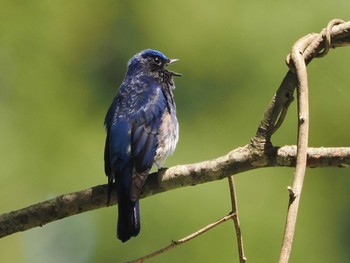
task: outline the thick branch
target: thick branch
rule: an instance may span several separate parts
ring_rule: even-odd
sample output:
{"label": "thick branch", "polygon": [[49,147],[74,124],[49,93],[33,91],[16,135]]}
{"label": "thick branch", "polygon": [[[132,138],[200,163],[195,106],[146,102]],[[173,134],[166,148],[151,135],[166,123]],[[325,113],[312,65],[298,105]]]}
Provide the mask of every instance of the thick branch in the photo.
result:
{"label": "thick branch", "polygon": [[[181,165],[162,170],[159,175],[156,173],[150,174],[143,191],[142,198],[159,193],[186,186],[191,186],[224,178],[236,174],[254,169],[265,167],[295,167],[296,159],[296,146],[272,147],[266,150],[262,155],[257,155],[252,152],[249,145],[244,147],[236,149],[224,156],[208,161],[186,165]],[[0,215],[0,238],[11,234],[47,224],[56,220],[84,212],[107,206],[107,185],[101,185],[81,191],[64,195],[15,211]],[[308,148],[308,167],[350,167],[350,148]],[[112,195],[111,204],[116,204],[117,202],[115,195]]]}

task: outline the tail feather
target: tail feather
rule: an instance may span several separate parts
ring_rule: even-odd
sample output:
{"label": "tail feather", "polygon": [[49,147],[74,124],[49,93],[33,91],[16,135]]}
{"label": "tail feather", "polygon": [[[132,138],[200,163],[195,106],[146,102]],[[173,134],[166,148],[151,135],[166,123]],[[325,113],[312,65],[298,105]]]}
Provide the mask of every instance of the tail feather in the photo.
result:
{"label": "tail feather", "polygon": [[138,199],[136,202],[131,201],[129,197],[122,193],[118,193],[118,217],[117,236],[122,242],[126,242],[128,240],[133,236],[137,236],[140,231],[140,218],[139,203]]}

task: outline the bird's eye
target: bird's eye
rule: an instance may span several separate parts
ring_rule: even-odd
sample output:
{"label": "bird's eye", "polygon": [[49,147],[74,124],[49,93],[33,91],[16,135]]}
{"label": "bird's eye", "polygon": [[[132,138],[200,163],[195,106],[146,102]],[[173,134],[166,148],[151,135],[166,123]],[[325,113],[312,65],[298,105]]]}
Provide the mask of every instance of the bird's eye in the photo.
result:
{"label": "bird's eye", "polygon": [[161,65],[161,59],[158,57],[154,57],[154,59],[153,59],[155,63],[155,64],[160,65]]}

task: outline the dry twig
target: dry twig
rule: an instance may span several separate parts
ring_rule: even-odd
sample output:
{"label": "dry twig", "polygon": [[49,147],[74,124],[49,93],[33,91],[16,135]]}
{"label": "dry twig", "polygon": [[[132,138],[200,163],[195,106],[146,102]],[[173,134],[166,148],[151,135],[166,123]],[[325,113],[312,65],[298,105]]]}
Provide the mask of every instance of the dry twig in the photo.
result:
{"label": "dry twig", "polygon": [[216,226],[234,217],[234,213],[230,213],[230,214],[220,219],[215,222],[210,224],[186,237],[176,241],[172,241],[171,244],[161,249],[147,255],[139,258],[128,263],[141,263],[148,259],[152,258],[165,252],[175,247],[185,243],[215,227]]}
{"label": "dry twig", "polygon": [[233,175],[232,177],[231,175],[230,177],[228,177],[230,192],[231,199],[232,211],[233,217],[232,217],[236,233],[237,242],[238,248],[239,259],[240,263],[244,263],[248,260],[247,259],[244,254],[244,250],[243,239],[241,231],[239,219],[237,201]]}
{"label": "dry twig", "polygon": [[289,201],[285,229],[279,262],[282,263],[287,263],[289,259],[292,247],[298,211],[307,163],[308,132],[309,126],[309,115],[308,92],[308,81],[306,67],[306,57],[304,53],[311,46],[316,46],[315,43],[318,43],[320,35],[323,40],[323,50],[319,53],[314,53],[314,57],[322,57],[327,54],[331,45],[331,34],[334,26],[343,23],[343,20],[336,19],[329,22],[327,28],[320,34],[310,34],[302,38],[295,43],[292,49],[292,53],[289,57],[290,61],[294,67],[293,73],[294,71],[297,75],[298,85],[297,91],[298,97],[298,128],[297,151],[297,159],[295,175],[292,187],[288,187],[289,195]]}
{"label": "dry twig", "polygon": [[308,97],[308,83],[307,78],[306,65],[303,57],[303,53],[307,46],[312,42],[314,35],[308,35],[297,42],[293,47],[291,56],[299,82],[297,90],[298,98],[298,133],[297,156],[296,170],[293,185],[293,187],[289,189],[290,194],[287,217],[283,242],[279,263],[284,263],[288,262],[289,256],[291,251],[293,236],[294,238],[295,227],[297,215],[306,168],[308,137],[309,120]]}

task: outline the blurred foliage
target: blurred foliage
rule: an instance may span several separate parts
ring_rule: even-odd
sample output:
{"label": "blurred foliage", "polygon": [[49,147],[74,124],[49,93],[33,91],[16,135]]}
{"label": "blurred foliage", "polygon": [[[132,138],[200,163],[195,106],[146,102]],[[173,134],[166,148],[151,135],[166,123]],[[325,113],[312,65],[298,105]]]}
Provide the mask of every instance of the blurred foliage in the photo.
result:
{"label": "blurred foliage", "polygon": [[[127,60],[141,49],[150,48],[161,50],[169,57],[182,59],[173,68],[184,76],[176,81],[177,87],[175,91],[180,125],[180,141],[174,156],[168,160],[167,165],[183,164],[217,157],[236,147],[245,145],[253,135],[263,112],[287,70],[284,60],[292,45],[299,37],[311,32],[318,32],[333,18],[349,19],[350,2],[346,0],[306,1],[141,1],[1,1],[0,15],[0,181],[0,213],[18,209],[57,195],[75,191],[106,182],[103,170],[104,129],[102,125],[105,113],[125,73]],[[142,200],[142,232],[137,238],[122,245],[115,237],[117,210],[114,206],[58,221],[41,228],[15,234],[0,240],[0,262],[49,262],[95,262],[124,262],[155,250],[202,227],[228,213],[230,206],[227,180],[173,191]],[[308,169],[306,177],[291,262],[350,262],[350,257],[350,178],[348,169]],[[236,179],[242,228],[249,262],[274,262],[278,259],[288,199],[286,188],[292,181],[293,170],[286,168],[271,168],[237,175]],[[311,123],[310,146],[349,146],[350,122],[346,120],[350,113],[350,76],[349,71],[350,47],[330,51],[326,58],[313,61],[309,67]],[[189,243],[160,256],[150,262],[237,262],[237,252],[232,223],[228,222]],[[273,138],[274,145],[296,144],[296,103],[293,103],[285,123]]]}

